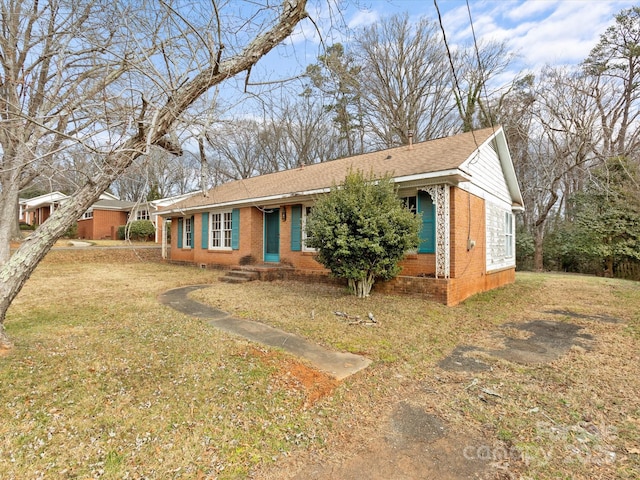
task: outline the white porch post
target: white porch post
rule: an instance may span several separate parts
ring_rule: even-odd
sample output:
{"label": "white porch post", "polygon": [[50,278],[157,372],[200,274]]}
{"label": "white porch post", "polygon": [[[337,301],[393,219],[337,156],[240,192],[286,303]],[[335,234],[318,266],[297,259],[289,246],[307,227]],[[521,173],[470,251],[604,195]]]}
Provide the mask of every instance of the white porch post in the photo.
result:
{"label": "white porch post", "polygon": [[442,184],[422,188],[422,190],[428,193],[431,197],[435,207],[435,220],[436,224],[435,241],[436,269],[436,278],[450,278],[450,203],[449,199],[450,195],[450,189],[449,185]]}
{"label": "white porch post", "polygon": [[160,222],[162,230],[162,257],[163,259],[167,259],[167,234],[166,223],[164,217],[160,217]]}

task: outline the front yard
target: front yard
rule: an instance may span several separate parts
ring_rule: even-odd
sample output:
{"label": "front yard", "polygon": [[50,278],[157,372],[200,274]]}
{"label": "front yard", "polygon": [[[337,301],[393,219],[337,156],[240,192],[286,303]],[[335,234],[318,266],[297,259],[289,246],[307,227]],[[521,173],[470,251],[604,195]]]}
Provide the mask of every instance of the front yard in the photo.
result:
{"label": "front yard", "polygon": [[[380,421],[400,401],[410,401],[440,418],[451,432],[483,440],[491,449],[509,452],[508,458],[491,458],[495,472],[517,478],[638,478],[640,474],[640,355],[640,284],[581,276],[519,274],[515,285],[474,297],[455,309],[414,298],[375,295],[360,301],[337,287],[280,282],[233,285],[216,282],[220,272],[153,263],[127,251],[72,251],[51,252],[34,274],[9,311],[6,326],[17,347],[0,361],[0,478],[16,478],[288,478],[312,460],[341,461],[363,449],[379,434]],[[158,303],[157,296],[169,288],[211,282],[211,287],[191,294],[197,299],[243,318],[256,319],[313,340],[329,348],[363,354],[373,360],[372,366],[339,384],[281,352],[232,337]],[[589,340],[575,345],[553,362],[526,365],[478,352],[473,355],[491,368],[476,372],[443,368],[443,361],[460,345],[473,345],[487,353],[504,347],[508,339],[527,336],[512,325],[537,320],[574,323]],[[353,325],[333,312],[376,318],[376,326]]]}

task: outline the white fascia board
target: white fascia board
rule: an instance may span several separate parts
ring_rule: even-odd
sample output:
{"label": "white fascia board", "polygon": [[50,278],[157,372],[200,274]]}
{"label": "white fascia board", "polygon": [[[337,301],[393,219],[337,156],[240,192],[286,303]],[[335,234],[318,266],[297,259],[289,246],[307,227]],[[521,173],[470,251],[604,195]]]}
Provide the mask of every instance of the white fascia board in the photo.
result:
{"label": "white fascia board", "polygon": [[480,146],[462,165],[465,165],[483,148],[488,144],[495,141],[497,148],[497,153],[505,178],[506,183],[514,205],[513,208],[514,211],[525,211],[524,202],[515,171],[515,168],[507,145],[503,127],[500,127],[484,142]]}
{"label": "white fascia board", "polygon": [[407,183],[425,180],[440,180],[443,182],[449,182],[453,180],[457,182],[471,181],[472,176],[468,173],[460,169],[454,169],[450,170],[417,174],[393,178],[393,183]]}
{"label": "white fascia board", "polygon": [[156,208],[166,207],[197,194],[201,193],[201,189],[197,191],[191,192],[183,194],[175,195],[176,196],[166,197],[162,198],[148,202],[151,205]]}

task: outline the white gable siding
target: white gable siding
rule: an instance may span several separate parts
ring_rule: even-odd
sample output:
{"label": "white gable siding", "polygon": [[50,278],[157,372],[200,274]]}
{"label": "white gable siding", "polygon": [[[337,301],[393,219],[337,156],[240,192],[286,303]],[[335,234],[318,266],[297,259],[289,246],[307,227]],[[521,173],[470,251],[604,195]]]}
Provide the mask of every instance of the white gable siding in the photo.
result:
{"label": "white gable siding", "polygon": [[472,157],[463,165],[463,169],[470,173],[472,177],[471,181],[474,187],[472,190],[477,191],[478,188],[483,192],[480,196],[486,199],[491,199],[511,205],[512,200],[499,157],[494,148],[491,142],[484,145],[482,149],[477,154]]}
{"label": "white gable siding", "polygon": [[493,271],[515,266],[515,227],[512,212],[512,197],[508,187],[499,157],[492,142],[482,146],[479,152],[465,163],[464,169],[472,175],[472,181],[464,188],[485,200],[486,244],[486,271]]}

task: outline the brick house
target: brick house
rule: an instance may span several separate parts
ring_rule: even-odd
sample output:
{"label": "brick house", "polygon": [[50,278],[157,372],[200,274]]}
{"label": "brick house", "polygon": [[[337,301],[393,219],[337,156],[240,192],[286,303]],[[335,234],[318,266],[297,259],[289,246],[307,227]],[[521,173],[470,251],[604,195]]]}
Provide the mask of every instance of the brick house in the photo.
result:
{"label": "brick house", "polygon": [[136,203],[123,201],[113,198],[102,198],[106,195],[103,194],[100,199],[87,210],[78,221],[77,235],[79,239],[89,239],[93,240],[110,239],[118,239],[117,235],[117,231],[119,227],[126,224],[130,214]]}
{"label": "brick house", "polygon": [[195,195],[160,212],[161,217],[171,220],[171,242],[169,250],[165,233],[163,237],[163,255],[172,261],[227,268],[238,268],[241,264],[254,263],[253,269],[259,271],[267,265],[288,267],[281,269],[287,277],[318,280],[327,277],[327,271],[315,259],[315,252],[305,246],[305,223],[316,198],[329,192],[332,186],[341,184],[350,169],[377,176],[390,175],[406,205],[422,215],[421,243],[417,251],[407,253],[399,276],[389,282],[375,282],[374,291],[414,293],[452,306],[474,294],[515,281],[515,230],[514,213],[523,210],[523,202],[503,130],[497,127],[302,167],[223,184],[210,190],[207,195]]}
{"label": "brick house", "polygon": [[[85,239],[98,239],[115,238],[118,227],[125,224],[134,203],[121,201],[116,196],[105,192],[100,197],[98,201],[88,209],[78,221],[78,238]],[[35,226],[42,224],[59,206],[67,200],[68,196],[58,191],[27,199],[19,199],[19,221]]]}
{"label": "brick house", "polygon": [[19,199],[19,221],[31,225],[40,225],[54,212],[67,197],[66,195],[57,191],[27,199]]}

